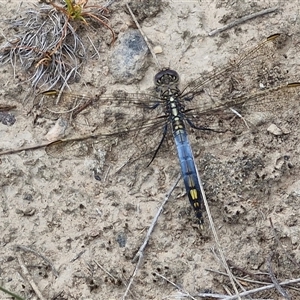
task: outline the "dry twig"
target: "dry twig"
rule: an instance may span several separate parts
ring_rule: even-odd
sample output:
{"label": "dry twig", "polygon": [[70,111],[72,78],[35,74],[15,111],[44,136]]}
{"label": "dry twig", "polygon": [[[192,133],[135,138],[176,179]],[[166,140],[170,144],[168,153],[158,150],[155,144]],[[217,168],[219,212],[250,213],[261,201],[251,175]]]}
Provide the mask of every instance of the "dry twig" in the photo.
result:
{"label": "dry twig", "polygon": [[122,298],[124,300],[125,300],[126,297],[130,289],[134,279],[140,266],[142,262],[143,256],[144,251],[147,245],[157,222],[158,218],[162,211],[164,206],[170,198],[171,194],[175,188],[179,181],[181,177],[181,175],[180,174],[175,182],[175,183],[171,188],[167,194],[165,198],[152,221],[152,222],[147,232],[146,236],[142,245],[139,249],[134,258],[133,257],[133,262],[137,262],[133,273],[128,284],[125,292]]}
{"label": "dry twig", "polygon": [[21,250],[25,252],[29,252],[39,257],[45,261],[51,268],[54,275],[57,277],[59,276],[58,272],[51,261],[47,258],[41,254],[34,250],[30,248],[20,245],[15,245],[14,247],[16,251]]}
{"label": "dry twig", "polygon": [[279,239],[275,229],[271,218],[269,218],[270,224],[272,229],[273,235],[276,241],[278,246],[282,249],[287,256],[290,261],[295,264],[296,267],[300,269],[300,264],[290,255],[287,252],[283,246],[280,240]]}
{"label": "dry twig", "polygon": [[43,296],[39,290],[37,286],[33,280],[26,266],[25,265],[24,261],[20,253],[16,253],[17,258],[22,270],[24,276],[27,280],[36,294],[38,298],[42,300],[47,300]]}
{"label": "dry twig", "polygon": [[291,299],[287,292],[280,286],[279,282],[276,277],[273,271],[271,261],[274,253],[272,253],[269,257],[267,261],[267,265],[270,277],[276,289],[285,299],[289,300]]}
{"label": "dry twig", "polygon": [[251,19],[267,14],[274,12],[278,10],[278,7],[274,7],[276,8],[269,8],[252,14],[245,16],[226,25],[220,28],[214,30],[208,33],[209,36],[212,36],[220,33],[243,23]]}
{"label": "dry twig", "polygon": [[[242,292],[238,295],[231,296],[225,295],[224,294],[223,299],[229,300],[233,300],[238,299],[238,296],[243,297],[260,292],[274,288],[276,286],[273,284],[269,284],[262,287],[249,290],[245,292]],[[298,278],[296,279],[288,280],[283,282],[277,283],[281,286],[290,285],[298,283],[300,283],[300,278]],[[217,271],[212,270],[208,269],[210,271],[218,273],[225,276],[228,276],[228,274]],[[202,297],[203,294],[202,293],[198,293],[197,296]],[[210,297],[206,294],[205,293],[206,297]],[[244,279],[242,278],[242,280],[246,280]],[[262,284],[264,283],[259,283]]]}
{"label": "dry twig", "polygon": [[149,41],[148,40],[147,36],[144,33],[137,20],[127,2],[126,5],[126,6],[129,12],[141,34],[147,45],[149,50],[150,51],[155,63],[160,70],[161,68],[161,66],[156,56],[156,55],[152,49],[152,48]]}
{"label": "dry twig", "polygon": [[173,282],[168,279],[164,276],[156,272],[154,272],[155,275],[163,279],[172,285],[176,288],[181,292],[183,293],[182,297],[187,297],[191,299],[196,300],[193,296],[189,293]]}
{"label": "dry twig", "polygon": [[202,194],[204,203],[209,221],[210,226],[213,234],[217,249],[221,258],[221,261],[228,275],[233,288],[238,299],[240,299],[238,289],[237,291],[236,283],[235,285],[236,280],[233,275],[228,265],[221,246],[215,227],[209,207],[205,194],[200,177],[197,170],[197,176],[199,181]]}

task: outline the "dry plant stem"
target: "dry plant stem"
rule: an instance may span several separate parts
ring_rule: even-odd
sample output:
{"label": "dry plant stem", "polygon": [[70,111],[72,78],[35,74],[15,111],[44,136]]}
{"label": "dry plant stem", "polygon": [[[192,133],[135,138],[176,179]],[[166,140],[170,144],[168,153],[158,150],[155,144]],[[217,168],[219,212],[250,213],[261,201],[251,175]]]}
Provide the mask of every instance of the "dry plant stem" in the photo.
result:
{"label": "dry plant stem", "polygon": [[55,105],[56,103],[56,106],[59,102],[61,98],[63,91],[68,84],[67,83],[73,72],[76,72],[76,69],[74,68],[71,70],[70,71],[66,79],[65,79],[63,84],[61,88],[60,89],[59,93],[57,97]]}
{"label": "dry plant stem", "polygon": [[57,277],[59,276],[58,272],[55,268],[52,262],[44,256],[36,251],[30,248],[20,245],[15,245],[14,248],[16,251],[21,250],[25,252],[29,252],[39,257],[45,261],[51,268],[54,275]]}
{"label": "dry plant stem", "polygon": [[162,278],[163,279],[172,285],[176,288],[181,292],[184,294],[182,296],[190,298],[190,299],[197,300],[196,298],[195,298],[186,291],[176,284],[168,279],[164,276],[156,272],[154,272],[155,275]]}
{"label": "dry plant stem", "polygon": [[290,261],[294,263],[296,267],[300,269],[300,264],[290,255],[289,254],[285,249],[280,241],[278,237],[275,229],[271,218],[269,218],[270,224],[272,229],[273,235],[276,241],[278,246],[280,246],[280,247],[284,252],[286,254]]}
{"label": "dry plant stem", "polygon": [[[94,263],[105,273],[110,277],[112,278],[115,283],[119,281],[120,281],[119,279],[115,277],[102,266],[95,260],[94,259]],[[125,287],[127,286],[124,280],[121,280],[122,283]],[[133,294],[129,291],[129,292],[131,295]]]}
{"label": "dry plant stem", "polygon": [[[273,284],[266,283],[260,282],[256,282],[259,284],[267,284],[263,287],[262,287],[254,289],[244,292],[240,293],[239,296],[242,297],[246,296],[270,289],[274,288],[276,286]],[[279,283],[280,286],[296,284],[296,283],[300,283],[300,278],[296,278],[298,279],[294,279],[286,281]],[[231,296],[224,295],[224,297],[223,298],[227,300],[233,300],[237,299],[237,295]],[[229,276],[226,273],[213,270],[209,269],[206,269],[206,270],[223,275],[224,276]],[[253,282],[243,278],[238,278],[245,281]],[[197,296],[202,297],[203,294],[202,293],[198,293]]]}
{"label": "dry plant stem", "polygon": [[[246,296],[259,292],[274,288],[276,286],[273,284],[254,289],[244,292],[240,293],[241,298],[242,297]],[[278,284],[281,286],[288,285],[300,282],[300,278],[296,279],[285,281]],[[228,300],[233,300],[237,299],[237,296],[231,296],[224,299]]]}
{"label": "dry plant stem", "polygon": [[[262,285],[266,285],[270,284],[270,282],[266,282],[254,280],[249,279],[242,277],[240,277],[236,276],[235,278],[241,281],[245,281],[246,282],[258,284]],[[216,270],[206,268],[205,270],[211,272],[222,275],[227,276],[228,276],[225,272],[221,272]]]}
{"label": "dry plant stem", "polygon": [[226,300],[228,296],[226,295],[219,294],[203,293],[199,293],[195,296],[198,297],[199,297],[207,299],[212,299],[210,298],[219,299],[224,299]]}
{"label": "dry plant stem", "polygon": [[[221,264],[222,264],[222,262],[219,257],[214,248],[211,248],[211,250],[215,257],[217,261]],[[233,276],[234,282],[239,286],[241,290],[246,291],[235,276]],[[229,288],[226,287],[228,286],[223,285],[224,290],[229,294],[227,295],[231,295],[232,294]],[[227,263],[229,267],[229,263],[227,261]]]}
{"label": "dry plant stem", "polygon": [[154,229],[157,222],[158,218],[162,211],[164,206],[170,198],[171,194],[175,188],[179,181],[181,177],[181,174],[176,180],[174,185],[172,186],[158,210],[147,232],[146,236],[142,245],[133,259],[133,262],[137,262],[133,273],[128,284],[125,292],[122,298],[124,300],[125,300],[128,293],[139,268],[142,262],[143,257],[143,253],[149,241],[151,235]]}
{"label": "dry plant stem", "polygon": [[23,151],[32,150],[41,149],[46,147],[50,145],[53,142],[48,142],[46,143],[32,146],[22,147],[17,149],[13,149],[9,150],[0,151],[0,157],[1,155],[12,154],[19,153]]}
{"label": "dry plant stem", "polygon": [[[99,60],[101,59],[100,53],[99,52],[94,44],[92,40],[89,36],[88,34],[87,37],[95,52],[95,55],[97,55]],[[94,55],[91,57],[94,58]]]}
{"label": "dry plant stem", "polygon": [[27,280],[36,294],[38,298],[42,300],[47,300],[43,296],[39,290],[37,286],[33,280],[28,270],[25,265],[24,261],[20,253],[16,253],[17,258],[22,270],[24,276]]}
{"label": "dry plant stem", "polygon": [[115,277],[102,266],[95,260],[94,259],[94,263],[103,271],[110,277],[115,281],[117,282],[119,280]]}
{"label": "dry plant stem", "polygon": [[274,12],[278,10],[278,7],[274,7],[276,8],[271,8],[260,11],[243,17],[235,21],[220,28],[214,30],[208,33],[208,36],[213,36],[227,30],[243,23],[251,19],[267,14]]}
{"label": "dry plant stem", "polygon": [[75,261],[81,257],[86,251],[87,250],[82,250],[84,251],[79,252],[74,258],[70,260],[71,263]]}
{"label": "dry plant stem", "polygon": [[[232,296],[218,294],[204,293],[198,293],[195,297],[212,298],[219,299],[223,299],[230,300],[237,299],[238,295]],[[273,288],[274,284],[272,285],[268,285],[264,287],[251,290],[240,293],[240,296],[247,296],[254,293],[267,289]],[[174,286],[179,290],[186,294],[182,296],[188,297],[192,299],[196,299],[177,285],[169,280],[161,274],[155,273],[158,276],[162,278]],[[278,284],[280,285],[289,285],[292,283],[296,283],[300,282],[300,279],[295,279],[297,280],[292,280],[281,283]],[[229,276],[225,273],[220,272],[216,271],[212,271],[218,273],[227,276]],[[248,281],[242,278],[240,279],[243,280]]]}
{"label": "dry plant stem", "polygon": [[142,245],[139,249],[137,253],[133,259],[133,262],[136,262],[139,257],[143,256],[143,252],[146,247],[148,243],[155,226],[157,222],[158,218],[162,211],[164,206],[167,202],[168,201],[171,194],[177,185],[180,179],[181,179],[181,175],[179,175],[174,184],[169,191],[166,196],[164,200],[158,210],[147,232],[146,236]]}
{"label": "dry plant stem", "polygon": [[231,282],[233,288],[238,299],[240,299],[239,293],[236,286],[235,282],[236,280],[233,275],[227,263],[218,237],[209,207],[204,190],[197,169],[196,169],[198,180],[200,184],[200,187],[203,198],[204,203],[209,221],[210,226],[215,240],[216,246],[220,255],[223,266],[225,269],[228,275]]}
{"label": "dry plant stem", "polygon": [[114,33],[113,29],[99,18],[96,16],[90,13],[86,13],[85,15],[89,17],[94,19],[95,20],[99,22],[110,30],[112,34],[112,40],[111,44],[112,42],[113,44],[116,39],[115,33]]}
{"label": "dry plant stem", "polygon": [[[4,37],[7,41],[0,49],[0,59],[1,63],[11,63],[15,77],[17,75],[16,66],[20,62],[21,68],[31,77],[27,80],[31,83],[31,92],[35,92],[36,89],[44,86],[48,89],[67,86],[70,81],[80,79],[80,69],[89,57],[84,42],[86,37],[82,37],[76,32],[78,25],[87,22],[83,22],[84,18],[78,20],[74,20],[68,15],[68,11],[50,1],[47,5],[41,6],[25,11],[22,18],[15,20],[8,20],[9,25],[13,28],[18,28],[18,35],[9,41]],[[114,32],[108,25],[102,18],[101,12],[107,9],[95,5],[79,9],[77,13],[82,14],[89,20],[105,26],[111,31],[115,40]],[[89,38],[95,54],[99,54],[95,46]],[[105,6],[109,6],[113,1],[109,1]]]}
{"label": "dry plant stem", "polygon": [[144,39],[148,47],[149,51],[150,51],[155,63],[159,69],[160,70],[161,70],[161,66],[150,44],[147,37],[146,36],[142,30],[137,20],[127,2],[126,5],[126,6],[132,17],[136,25]]}
{"label": "dry plant stem", "polygon": [[0,104],[0,112],[2,112],[12,110],[16,108],[16,107],[17,106],[13,105]]}
{"label": "dry plant stem", "polygon": [[7,290],[1,286],[0,287],[0,291],[2,291],[6,294],[11,296],[15,298],[12,299],[23,300],[27,300]]}
{"label": "dry plant stem", "polygon": [[274,254],[275,253],[270,253],[272,254],[268,257],[267,264],[268,269],[270,277],[276,289],[285,299],[290,300],[292,300],[291,299],[287,292],[280,286],[279,282],[276,277],[273,271],[271,261]]}
{"label": "dry plant stem", "polygon": [[[112,44],[115,40],[115,34],[112,28],[106,23],[94,14],[90,12],[86,11],[83,11],[79,12],[79,15],[73,18],[72,17],[71,13],[67,8],[67,10],[51,2],[50,4],[56,9],[62,12],[67,17],[68,21],[68,22],[73,19],[75,21],[81,21],[87,25],[88,25],[88,23],[85,18],[88,17],[93,19],[100,23],[111,31],[112,35]],[[106,10],[106,8],[95,5],[91,5],[93,6],[84,6],[83,5],[82,10],[85,9],[96,8],[100,10]],[[70,5],[74,7],[74,6],[70,0]]]}
{"label": "dry plant stem", "polygon": [[238,111],[233,108],[230,107],[229,109],[236,115],[240,118],[241,118],[247,128],[247,129],[251,129],[250,128],[246,120]]}
{"label": "dry plant stem", "polygon": [[228,265],[232,268],[230,269],[235,269],[243,273],[244,274],[249,276],[253,278],[256,278],[256,280],[260,280],[262,278],[258,276],[262,275],[266,277],[269,278],[269,274],[268,273],[260,274],[256,274],[249,271],[245,269],[240,267],[235,264],[230,260],[227,260]]}

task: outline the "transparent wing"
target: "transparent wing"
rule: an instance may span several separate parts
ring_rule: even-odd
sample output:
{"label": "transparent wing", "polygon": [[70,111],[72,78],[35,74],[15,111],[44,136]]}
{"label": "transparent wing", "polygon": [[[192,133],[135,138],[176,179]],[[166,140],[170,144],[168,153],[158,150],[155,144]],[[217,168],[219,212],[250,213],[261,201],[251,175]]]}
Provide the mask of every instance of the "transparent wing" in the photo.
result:
{"label": "transparent wing", "polygon": [[74,119],[82,112],[98,105],[99,101],[104,106],[109,103],[112,106],[117,106],[130,104],[142,108],[150,108],[163,102],[154,95],[142,93],[134,93],[130,94],[123,91],[117,91],[110,95],[101,96],[106,92],[106,88],[101,87],[98,94],[92,97],[91,96],[61,92],[54,90],[50,90],[40,93],[34,100],[32,111],[38,117],[53,119],[57,119],[61,116]]}
{"label": "transparent wing", "polygon": [[275,34],[262,41],[256,46],[252,47],[239,55],[235,59],[231,59],[227,64],[216,69],[212,72],[203,74],[202,76],[192,81],[183,89],[181,94],[183,98],[203,92],[204,90],[211,89],[211,93],[217,96],[219,100],[224,100],[233,93],[243,92],[248,92],[262,84],[267,87],[279,80],[283,79],[284,74],[281,74],[280,70],[274,68],[279,66],[288,47],[290,41],[286,34]]}
{"label": "transparent wing", "polygon": [[[277,122],[275,121],[288,119],[293,113],[299,105],[300,87],[300,82],[294,82],[280,85],[258,91],[257,90],[239,97],[233,97],[226,101],[226,103],[219,103],[209,107],[208,109],[196,108],[188,109],[185,115],[186,117],[194,127],[198,127],[202,126],[222,131],[223,130],[239,131],[241,127],[246,127],[243,121],[235,122],[234,127],[232,122],[233,116],[237,115],[242,119],[248,121],[250,125],[261,125],[268,121]],[[255,120],[255,116],[258,118],[264,118]],[[224,122],[229,119],[229,122]]]}
{"label": "transparent wing", "polygon": [[[123,156],[123,152],[114,152],[114,148],[121,149],[126,149],[127,156],[125,160],[131,162],[136,160],[141,157],[148,157],[144,164],[148,164],[157,149],[158,149],[164,134],[166,141],[170,139],[170,129],[168,125],[168,121],[165,116],[163,102],[155,96],[144,94],[128,94],[119,91],[111,95],[106,95],[102,96],[100,101],[94,102],[90,108],[86,116],[81,112],[76,119],[76,129],[78,137],[68,139],[64,139],[50,144],[46,147],[46,152],[50,155],[56,157],[68,158],[74,155],[79,156],[85,155],[89,152],[95,150],[95,145],[100,143],[102,147],[110,148],[112,160],[116,160],[115,156]],[[91,131],[82,135],[80,132],[80,124],[87,124]],[[63,94],[61,100],[69,102],[66,98],[76,98],[75,95],[67,94]],[[92,101],[89,97],[79,97],[86,102]],[[112,145],[117,145],[117,147],[112,147]]]}
{"label": "transparent wing", "polygon": [[[287,64],[285,53],[289,47],[289,39],[283,34],[276,34],[269,37],[254,47],[230,61],[227,65],[201,77],[193,81],[186,87],[182,91],[180,96],[185,104],[186,114],[187,118],[196,126],[209,126],[213,118],[216,124],[216,116],[224,116],[220,111],[225,111],[229,112],[229,108],[235,108],[245,116],[250,112],[267,112],[271,114],[279,115],[288,110],[292,110],[294,106],[298,105],[299,83],[289,84],[287,82],[298,80]],[[215,118],[210,115],[213,114]]]}

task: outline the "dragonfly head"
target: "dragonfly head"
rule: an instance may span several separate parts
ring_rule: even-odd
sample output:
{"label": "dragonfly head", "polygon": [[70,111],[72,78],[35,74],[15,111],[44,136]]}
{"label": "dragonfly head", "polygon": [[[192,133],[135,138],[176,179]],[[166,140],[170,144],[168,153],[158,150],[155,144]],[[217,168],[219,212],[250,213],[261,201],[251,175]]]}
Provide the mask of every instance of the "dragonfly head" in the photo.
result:
{"label": "dragonfly head", "polygon": [[177,72],[173,70],[169,69],[165,69],[156,74],[154,80],[156,85],[158,86],[162,86],[166,85],[169,86],[175,84],[177,84],[179,81],[179,76]]}
{"label": "dragonfly head", "polygon": [[160,95],[161,96],[167,97],[170,95],[175,95],[179,93],[178,87],[179,77],[178,73],[176,71],[169,69],[163,69],[163,70],[156,74],[154,78],[155,86],[156,84],[156,90]]}

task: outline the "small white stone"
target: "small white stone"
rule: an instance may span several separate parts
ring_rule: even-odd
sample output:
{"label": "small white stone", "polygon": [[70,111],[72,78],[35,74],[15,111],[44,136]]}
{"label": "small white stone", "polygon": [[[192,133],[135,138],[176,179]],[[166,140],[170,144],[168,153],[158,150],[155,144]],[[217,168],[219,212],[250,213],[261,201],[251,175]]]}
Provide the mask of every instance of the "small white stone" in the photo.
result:
{"label": "small white stone", "polygon": [[276,136],[279,136],[283,134],[282,130],[274,124],[271,124],[267,129],[267,131]]}
{"label": "small white stone", "polygon": [[153,52],[156,54],[162,53],[163,51],[162,47],[160,46],[157,46],[153,47]]}
{"label": "small white stone", "polygon": [[67,126],[67,122],[64,120],[60,118],[56,121],[56,122],[54,126],[49,130],[45,137],[46,137],[47,140],[51,142],[54,141],[63,136]]}

